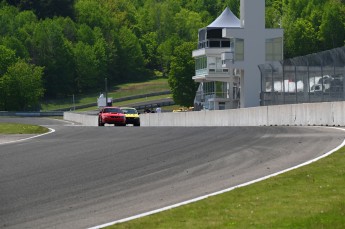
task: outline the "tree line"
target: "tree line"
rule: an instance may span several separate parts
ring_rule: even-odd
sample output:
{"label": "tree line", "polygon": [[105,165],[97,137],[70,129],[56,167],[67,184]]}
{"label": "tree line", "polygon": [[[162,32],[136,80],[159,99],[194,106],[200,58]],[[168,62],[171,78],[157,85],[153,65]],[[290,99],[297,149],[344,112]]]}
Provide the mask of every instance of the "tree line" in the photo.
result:
{"label": "tree line", "polygon": [[[164,76],[169,78],[169,83],[176,103],[187,106],[192,105],[197,85],[191,79],[194,74],[194,62],[191,56],[191,51],[196,49],[198,30],[212,22],[227,6],[239,17],[240,0],[104,0],[100,1],[96,0],[1,0],[0,5],[0,110],[28,110],[37,109],[37,105],[42,98],[55,99],[83,93],[97,92],[104,89],[104,81],[107,77],[109,85],[115,85],[120,83],[145,80],[158,71]],[[284,45],[285,57],[299,56],[344,45],[345,35],[345,13],[344,0],[266,0],[266,27],[271,28],[281,27],[285,29]]]}

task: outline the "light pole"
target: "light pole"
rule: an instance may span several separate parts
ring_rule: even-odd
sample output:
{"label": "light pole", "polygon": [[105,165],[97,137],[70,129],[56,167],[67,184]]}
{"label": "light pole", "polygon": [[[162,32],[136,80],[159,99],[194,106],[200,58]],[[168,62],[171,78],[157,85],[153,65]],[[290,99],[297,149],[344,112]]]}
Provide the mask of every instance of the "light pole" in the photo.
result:
{"label": "light pole", "polygon": [[75,112],[75,99],[74,94],[72,95],[73,101],[73,109]]}
{"label": "light pole", "polygon": [[107,78],[105,78],[105,93],[106,103],[106,107],[108,105],[108,101],[107,88]]}

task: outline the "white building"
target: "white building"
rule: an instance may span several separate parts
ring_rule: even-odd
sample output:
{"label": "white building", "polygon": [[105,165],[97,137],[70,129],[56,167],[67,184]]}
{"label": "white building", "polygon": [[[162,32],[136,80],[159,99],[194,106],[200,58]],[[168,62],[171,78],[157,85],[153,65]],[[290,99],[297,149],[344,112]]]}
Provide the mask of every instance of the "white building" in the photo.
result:
{"label": "white building", "polygon": [[240,13],[240,20],[227,7],[218,18],[205,28],[199,29],[198,49],[193,51],[192,55],[196,62],[196,70],[192,80],[200,83],[195,100],[196,105],[202,105],[204,109],[216,110],[229,109],[241,107],[253,107],[260,106],[261,79],[258,65],[282,60],[283,56],[283,29],[265,29],[265,0],[241,0]]}

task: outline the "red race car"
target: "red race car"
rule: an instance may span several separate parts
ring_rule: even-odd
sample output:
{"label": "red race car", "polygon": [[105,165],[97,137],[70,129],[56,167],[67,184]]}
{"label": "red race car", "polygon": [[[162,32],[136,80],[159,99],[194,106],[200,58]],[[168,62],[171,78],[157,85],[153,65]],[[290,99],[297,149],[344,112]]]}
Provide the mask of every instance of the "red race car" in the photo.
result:
{"label": "red race car", "polygon": [[100,111],[98,117],[98,126],[103,126],[107,123],[108,124],[113,124],[116,126],[126,126],[126,119],[125,115],[121,109],[117,107],[103,107]]}

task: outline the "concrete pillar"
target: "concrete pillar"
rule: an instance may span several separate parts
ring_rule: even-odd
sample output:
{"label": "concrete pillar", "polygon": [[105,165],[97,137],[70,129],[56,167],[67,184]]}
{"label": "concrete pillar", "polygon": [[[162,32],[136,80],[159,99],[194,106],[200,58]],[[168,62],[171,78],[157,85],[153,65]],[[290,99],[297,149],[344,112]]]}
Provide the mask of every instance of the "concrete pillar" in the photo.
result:
{"label": "concrete pillar", "polygon": [[240,21],[245,31],[244,46],[244,59],[246,63],[244,70],[244,76],[241,80],[241,107],[251,107],[260,106],[260,90],[261,92],[260,84],[260,71],[258,67],[259,64],[265,64],[265,49],[266,45],[265,32],[265,0],[241,0],[241,17]]}

